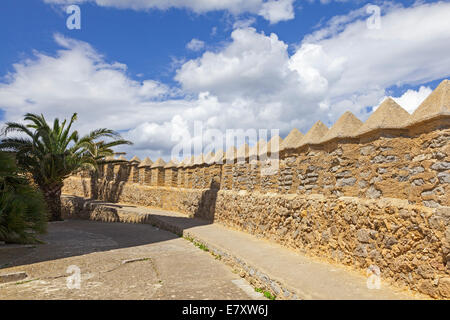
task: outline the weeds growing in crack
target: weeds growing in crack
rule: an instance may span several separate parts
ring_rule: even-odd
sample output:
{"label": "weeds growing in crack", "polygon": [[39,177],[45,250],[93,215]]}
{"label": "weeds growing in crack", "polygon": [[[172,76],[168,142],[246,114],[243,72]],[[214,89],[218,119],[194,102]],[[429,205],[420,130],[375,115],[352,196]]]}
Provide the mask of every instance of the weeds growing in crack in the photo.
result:
{"label": "weeds growing in crack", "polygon": [[269,291],[266,291],[260,288],[255,288],[255,291],[263,294],[267,299],[274,300],[276,299],[276,296],[271,294]]}
{"label": "weeds growing in crack", "polygon": [[28,283],[39,280],[40,279],[31,279],[29,280],[19,281],[14,284],[16,285],[20,285]]}

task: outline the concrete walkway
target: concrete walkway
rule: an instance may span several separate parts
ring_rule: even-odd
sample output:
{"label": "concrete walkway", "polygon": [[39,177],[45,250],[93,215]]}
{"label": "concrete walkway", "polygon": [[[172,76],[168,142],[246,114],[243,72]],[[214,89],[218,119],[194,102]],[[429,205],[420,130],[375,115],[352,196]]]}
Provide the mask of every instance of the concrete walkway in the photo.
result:
{"label": "concrete walkway", "polygon": [[90,217],[96,220],[147,223],[176,233],[205,246],[215,255],[238,272],[256,287],[263,287],[282,299],[424,299],[428,297],[409,292],[405,292],[389,286],[381,280],[381,289],[368,289],[366,277],[343,266],[333,265],[303,255],[297,252],[255,237],[246,233],[229,229],[218,224],[212,224],[196,218],[189,218],[179,213],[152,209],[124,204],[110,204],[102,202],[90,202],[89,207],[97,212],[103,212]]}
{"label": "concrete walkway", "polygon": [[[174,299],[189,300],[232,300],[265,299],[261,294],[256,292],[246,281],[208,253],[200,250],[184,239],[173,234],[150,225],[109,223],[79,220],[65,220],[67,221],[49,223],[48,233],[42,237],[46,244],[31,246],[22,246],[10,245],[0,246],[0,300],[62,299],[66,300],[81,299],[95,300],[104,299],[170,300]],[[74,286],[76,279],[72,277],[79,271],[79,286]]]}

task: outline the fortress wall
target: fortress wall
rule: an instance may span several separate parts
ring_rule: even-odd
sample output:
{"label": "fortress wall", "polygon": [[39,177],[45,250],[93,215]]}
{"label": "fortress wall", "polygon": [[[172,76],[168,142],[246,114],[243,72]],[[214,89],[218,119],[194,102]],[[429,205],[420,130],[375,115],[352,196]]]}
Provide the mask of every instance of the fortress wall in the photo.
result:
{"label": "fortress wall", "polygon": [[[223,190],[173,188],[145,186],[138,184],[121,183],[117,188],[110,181],[101,196],[106,200],[180,212],[190,217],[197,217],[212,220],[217,223],[261,237],[300,251],[308,255],[322,258],[334,263],[344,264],[364,273],[369,266],[374,265],[380,267],[382,280],[438,298],[449,298],[448,283],[450,276],[450,207],[432,208],[411,204],[406,200],[384,198],[374,199],[364,199],[357,197],[329,197],[317,194],[286,194]],[[71,176],[66,182],[64,193],[87,197],[90,191],[90,179]]]}
{"label": "fortress wall", "polygon": [[[169,169],[157,168],[151,171],[151,187],[147,177],[134,184],[127,176],[127,166],[121,165],[108,166],[103,177],[97,181],[99,199],[177,211],[187,215],[208,219],[255,235],[330,261],[350,266],[363,272],[372,264],[381,268],[381,277],[396,284],[439,298],[450,298],[450,117],[448,102],[450,96],[448,80],[442,97],[437,100],[435,91],[409,119],[396,119],[401,125],[386,125],[397,111],[389,100],[384,108],[394,107],[377,125],[371,118],[363,125],[372,129],[352,134],[337,131],[345,126],[331,128],[324,139],[311,139],[311,135],[304,135],[306,143],[299,143],[281,150],[278,170],[274,171],[268,160],[248,163],[187,165],[178,171],[178,179],[170,179],[175,187],[164,187],[160,180]],[[91,195],[91,181],[85,173],[68,178],[65,182],[63,193],[87,197]],[[319,125],[314,130],[327,131]],[[442,104],[437,108],[429,101]],[[380,120],[380,113],[373,113]],[[441,85],[438,93],[443,94]],[[145,170],[140,168],[141,177]]]}
{"label": "fortress wall", "polygon": [[249,176],[248,173],[247,163],[239,161],[239,162],[234,165],[232,169],[232,189],[235,190],[245,190],[247,185]]}
{"label": "fortress wall", "polygon": [[220,187],[220,183],[222,178],[222,166],[218,164],[213,164],[209,166],[206,169],[208,172],[209,179],[207,187],[209,187],[213,184],[216,186]]}
{"label": "fortress wall", "polygon": [[324,258],[331,262],[343,264],[364,271],[373,264],[380,268],[383,281],[388,281],[400,286],[420,291],[434,297],[449,297],[448,284],[450,271],[449,260],[449,229],[450,209],[444,207],[437,209],[411,205],[406,200],[390,199],[375,200],[352,197],[331,198],[320,195],[291,195],[267,194],[226,191],[220,191],[216,202],[215,221],[233,228],[250,233],[298,250],[304,253]]}
{"label": "fortress wall", "polygon": [[[319,194],[327,196],[349,196],[372,199],[377,199],[382,197],[404,199],[408,200],[412,203],[430,207],[445,206],[450,206],[449,172],[450,164],[449,151],[450,131],[448,127],[410,136],[395,136],[384,133],[376,138],[372,137],[363,137],[359,143],[350,140],[346,141],[331,142],[323,146],[311,146],[286,153],[280,161],[280,169],[276,175],[261,176],[261,189],[282,194]],[[232,190],[241,190],[236,187]]]}
{"label": "fortress wall", "polygon": [[261,179],[260,170],[260,163],[257,161],[247,164],[247,170],[248,178],[247,183],[246,190],[250,192],[255,191],[259,191],[260,189],[260,183]]}
{"label": "fortress wall", "polygon": [[185,175],[183,168],[179,167],[181,168],[178,168],[177,179],[177,186],[184,186],[184,173]]}
{"label": "fortress wall", "polygon": [[193,178],[194,172],[193,168],[187,168],[185,178],[185,188],[192,188],[193,186]]}
{"label": "fortress wall", "polygon": [[227,190],[231,190],[233,187],[233,174],[234,164],[230,164],[226,163],[222,165],[222,174],[221,185],[221,189]]}
{"label": "fortress wall", "polygon": [[164,177],[165,181],[164,185],[167,187],[177,187],[178,185],[178,172],[177,170],[173,168],[168,168],[170,169],[166,169],[165,172]]}
{"label": "fortress wall", "polygon": [[193,177],[193,188],[196,189],[202,189],[206,187],[207,174],[206,169],[204,166],[198,166],[194,168]]}

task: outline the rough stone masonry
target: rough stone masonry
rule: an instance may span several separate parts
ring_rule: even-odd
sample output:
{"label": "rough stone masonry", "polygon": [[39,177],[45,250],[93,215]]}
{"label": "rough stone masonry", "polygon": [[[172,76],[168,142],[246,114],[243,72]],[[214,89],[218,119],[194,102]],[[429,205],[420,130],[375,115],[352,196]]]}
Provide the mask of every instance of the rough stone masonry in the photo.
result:
{"label": "rough stone masonry", "polygon": [[[364,271],[371,265],[379,266],[383,278],[398,286],[416,290],[436,298],[450,299],[450,81],[445,79],[411,116],[391,99],[387,99],[364,124],[348,111],[329,129],[319,120],[305,136],[295,129],[281,142],[281,137],[274,137],[267,144],[262,141],[252,148],[243,147],[240,154],[234,150],[185,159],[181,164],[173,160],[167,165],[161,158],[154,162],[147,158],[142,162],[136,157],[127,163],[104,166],[95,182],[87,171],[66,179],[63,191],[68,194],[171,210],[206,219],[277,242],[307,254],[317,256]],[[269,175],[261,174],[270,163],[262,157],[262,153],[279,156],[279,169]],[[76,210],[66,203],[66,209],[69,214],[77,214]],[[280,140],[280,148],[272,147],[274,139]],[[231,160],[235,164],[222,164],[224,160]]]}

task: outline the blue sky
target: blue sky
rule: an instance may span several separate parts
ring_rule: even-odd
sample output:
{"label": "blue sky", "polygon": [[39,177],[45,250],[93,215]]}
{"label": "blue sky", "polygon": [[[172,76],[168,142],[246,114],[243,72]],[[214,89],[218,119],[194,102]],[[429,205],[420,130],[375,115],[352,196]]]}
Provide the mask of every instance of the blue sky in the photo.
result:
{"label": "blue sky", "polygon": [[[194,59],[200,54],[186,49],[186,44],[194,38],[205,41],[211,49],[229,40],[233,23],[237,20],[225,11],[216,11],[198,14],[186,9],[178,9],[139,11],[100,7],[93,3],[78,4],[82,11],[82,30],[67,30],[66,21],[68,16],[60,6],[46,4],[41,0],[3,0],[0,4],[0,37],[5,45],[0,52],[0,76],[12,71],[12,64],[31,56],[34,49],[54,55],[59,46],[52,40],[55,32],[90,43],[109,60],[127,64],[130,76],[136,78],[136,74],[177,85],[173,80],[173,59]],[[319,2],[298,1],[295,5],[296,19],[273,24],[263,18],[247,14],[242,15],[237,19],[256,18],[255,28],[268,34],[274,32],[279,38],[293,47],[301,41],[305,35],[311,33],[323,21],[361,7],[366,3],[377,3],[373,1],[352,1],[323,4]],[[414,1],[395,1],[407,5],[414,3]],[[212,34],[214,27],[217,33]]]}
{"label": "blue sky", "polygon": [[[164,81],[173,81],[172,59],[194,58],[200,54],[186,50],[186,45],[193,37],[205,41],[212,48],[229,39],[234,19],[225,11],[216,11],[198,15],[186,9],[176,9],[147,11],[123,10],[100,7],[92,3],[79,4],[82,11],[82,30],[67,30],[66,25],[67,16],[59,6],[49,5],[40,0],[2,0],[0,7],[0,36],[5,45],[0,52],[0,70],[2,75],[12,70],[12,64],[31,56],[33,49],[53,54],[59,48],[53,40],[53,34],[57,32],[73,38],[91,43],[110,60],[126,63],[129,69],[130,76],[134,77],[138,74]],[[320,22],[337,14],[341,14],[360,6],[353,3],[333,3],[326,5],[317,2],[304,4],[296,8],[299,18],[271,25],[268,21],[261,17],[256,17],[255,28],[268,33],[275,32],[281,39],[290,44],[295,45]],[[240,18],[251,18],[253,15],[243,14]],[[212,34],[214,28],[218,31]]]}
{"label": "blue sky", "polygon": [[[394,96],[407,105],[403,107],[410,112],[449,74],[449,59],[442,50],[447,48],[443,41],[448,40],[448,25],[442,21],[448,14],[448,2],[417,1],[307,1],[283,0],[289,12],[282,12],[281,19],[261,13],[267,0],[253,0],[254,6],[246,9],[230,1],[223,0],[220,9],[205,6],[201,0],[181,0],[182,8],[160,8],[162,1],[146,0],[147,8],[136,8],[136,0],[122,0],[122,8],[117,8],[117,1],[107,0],[101,7],[93,0],[1,0],[0,5],[0,120],[20,120],[20,114],[30,111],[65,117],[76,111],[80,113],[79,129],[83,131],[94,125],[113,127],[138,143],[129,151],[142,156],[148,155],[168,157],[174,144],[187,134],[193,135],[193,121],[201,120],[207,128],[278,128],[284,136],[295,126],[305,133],[319,118],[330,127],[345,110],[350,110],[364,121],[385,96]],[[350,31],[354,28],[360,28],[369,16],[364,10],[368,4],[380,5],[382,28],[376,36],[380,39],[380,54],[369,55],[355,43],[372,35],[359,38]],[[77,2],[81,9],[81,30],[67,30],[65,5]],[[407,35],[401,30],[418,24],[421,30],[433,32],[434,37]],[[197,52],[186,46],[193,38],[203,45]],[[387,66],[386,74],[397,67],[395,62],[405,59],[389,77],[380,71],[380,66]],[[435,20],[413,22],[424,14],[436,15]],[[357,81],[355,75],[373,72],[375,76]],[[76,64],[87,67],[81,74]],[[424,55],[429,55],[430,64],[424,63]],[[325,38],[321,37],[319,31],[329,31]],[[430,48],[419,53],[421,44]],[[61,79],[54,75],[61,70]]]}

